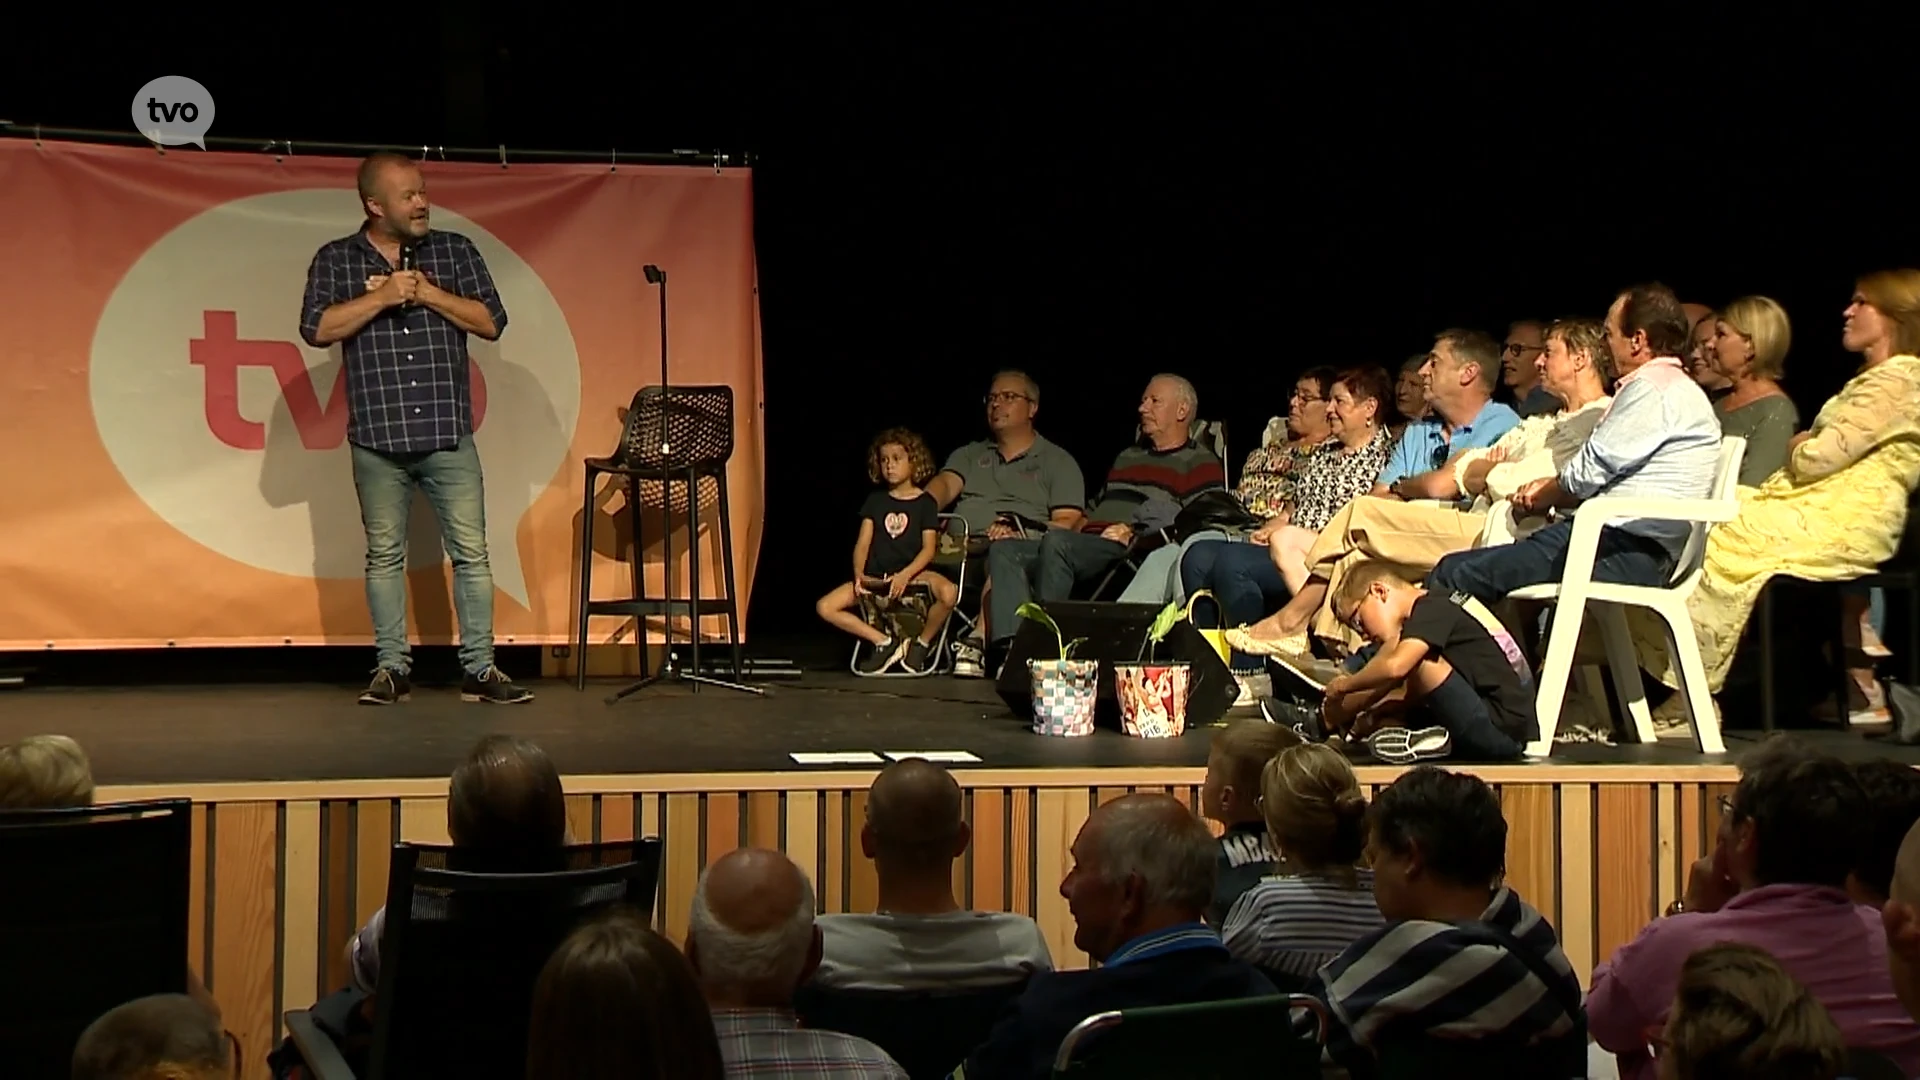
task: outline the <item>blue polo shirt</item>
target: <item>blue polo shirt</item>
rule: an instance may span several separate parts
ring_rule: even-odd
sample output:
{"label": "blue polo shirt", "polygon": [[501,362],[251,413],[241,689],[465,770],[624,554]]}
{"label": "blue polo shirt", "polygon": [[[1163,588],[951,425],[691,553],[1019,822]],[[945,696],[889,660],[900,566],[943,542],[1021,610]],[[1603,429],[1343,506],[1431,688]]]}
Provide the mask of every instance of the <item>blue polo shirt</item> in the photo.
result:
{"label": "blue polo shirt", "polygon": [[1463,450],[1491,448],[1498,440],[1519,423],[1519,415],[1507,404],[1489,401],[1469,423],[1454,428],[1450,441],[1443,421],[1437,419],[1417,421],[1408,425],[1377,478],[1378,483],[1387,485],[1437,469],[1455,454]]}

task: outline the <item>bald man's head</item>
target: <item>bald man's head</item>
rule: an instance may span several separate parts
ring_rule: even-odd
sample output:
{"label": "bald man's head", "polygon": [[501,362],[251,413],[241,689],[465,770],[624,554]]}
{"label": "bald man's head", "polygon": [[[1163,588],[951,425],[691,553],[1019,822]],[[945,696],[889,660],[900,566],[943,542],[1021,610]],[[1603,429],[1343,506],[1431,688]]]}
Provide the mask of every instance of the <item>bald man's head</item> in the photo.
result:
{"label": "bald man's head", "polygon": [[217,1080],[231,1074],[233,1052],[218,1017],[204,1004],[185,994],[160,994],[137,999],[112,1009],[94,1021],[79,1038],[74,1054],[71,1074],[74,1080]]}
{"label": "bald man's head", "polygon": [[809,880],[794,862],[778,851],[744,847],[719,858],[703,872],[696,887],[689,927],[688,954],[711,1001],[721,1005],[786,1006],[795,990],[819,966],[820,936],[815,924],[815,896]]}
{"label": "bald man's head", "polygon": [[1206,825],[1183,804],[1167,795],[1138,794],[1121,797],[1098,807],[1088,818],[1070,849],[1074,862],[1060,889],[1076,922],[1075,945],[1096,959],[1104,959],[1116,946],[1141,934],[1201,918],[1212,898],[1215,883],[1217,845]]}
{"label": "bald man's head", "polygon": [[962,791],[950,773],[926,760],[914,758],[896,762],[883,769],[870,788],[862,839],[864,851],[877,862],[882,874],[895,870],[911,873],[922,870],[936,870],[944,876],[950,873],[951,861],[964,851],[969,835],[964,819]]}

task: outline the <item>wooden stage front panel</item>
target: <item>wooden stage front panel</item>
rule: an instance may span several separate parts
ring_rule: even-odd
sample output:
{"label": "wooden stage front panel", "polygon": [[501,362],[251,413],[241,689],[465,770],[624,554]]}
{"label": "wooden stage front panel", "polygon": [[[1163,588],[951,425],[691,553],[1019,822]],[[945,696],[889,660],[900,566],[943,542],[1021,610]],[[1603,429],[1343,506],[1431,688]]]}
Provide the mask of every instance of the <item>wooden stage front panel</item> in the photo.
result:
{"label": "wooden stage front panel", "polygon": [[[195,801],[190,959],[242,1041],[248,1077],[265,1077],[264,1056],[282,1033],[279,1016],[347,983],[345,951],[352,934],[384,901],[390,844],[398,840],[446,842],[446,781],[359,780],[101,788],[100,802],[187,796]],[[1730,791],[1738,776],[1731,765],[1674,767],[1526,765],[1477,769],[1500,792],[1509,825],[1508,881],[1554,922],[1581,977],[1684,890],[1687,866],[1706,850],[1718,825],[1717,795]],[[572,832],[578,840],[661,836],[666,855],[656,924],[677,942],[684,938],[696,878],[707,862],[742,844],[782,849],[810,873],[824,912],[871,911],[878,891],[873,864],[861,854],[858,837],[872,771],[681,775],[579,776],[566,778]],[[1061,968],[1085,966],[1087,957],[1073,947],[1073,922],[1057,889],[1073,838],[1093,806],[1131,791],[1166,791],[1197,806],[1201,768],[1131,769],[959,770],[974,842],[954,872],[960,898],[976,909],[1021,912],[1036,918]],[[1370,791],[1392,780],[1398,769],[1366,766],[1358,771]]]}

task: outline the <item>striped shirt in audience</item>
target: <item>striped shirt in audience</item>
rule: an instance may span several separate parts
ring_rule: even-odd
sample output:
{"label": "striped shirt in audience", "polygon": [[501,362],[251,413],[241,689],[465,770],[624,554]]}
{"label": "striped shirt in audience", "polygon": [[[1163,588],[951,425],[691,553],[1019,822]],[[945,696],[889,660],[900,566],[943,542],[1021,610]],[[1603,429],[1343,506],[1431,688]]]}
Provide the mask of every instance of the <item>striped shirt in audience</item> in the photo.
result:
{"label": "striped shirt in audience", "polygon": [[1579,984],[1550,923],[1503,885],[1478,922],[1453,923],[1418,919],[1397,922],[1358,941],[1320,972],[1322,991],[1333,1017],[1326,1048],[1335,1061],[1346,1063],[1359,1051],[1362,1060],[1391,1043],[1478,1042],[1486,1046],[1531,1047],[1544,1057],[1585,1059],[1586,1025]]}
{"label": "striped shirt in audience", "polygon": [[1385,926],[1373,893],[1373,871],[1360,869],[1352,888],[1330,877],[1317,874],[1266,878],[1240,897],[1226,917],[1222,933],[1224,943],[1233,956],[1268,972],[1308,979],[1356,941]]}

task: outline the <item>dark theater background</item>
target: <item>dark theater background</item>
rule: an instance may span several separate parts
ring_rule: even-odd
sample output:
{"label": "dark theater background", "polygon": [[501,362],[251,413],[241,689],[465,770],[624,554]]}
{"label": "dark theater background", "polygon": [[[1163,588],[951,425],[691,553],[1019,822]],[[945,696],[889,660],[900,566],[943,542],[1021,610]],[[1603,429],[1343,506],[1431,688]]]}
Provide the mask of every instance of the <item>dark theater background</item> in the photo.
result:
{"label": "dark theater background", "polygon": [[[441,5],[205,15],[11,14],[0,120],[59,127],[126,130],[128,93],[151,76],[180,73],[203,81],[219,103],[217,137],[602,152],[693,148],[754,154],[769,444],[766,545],[748,627],[759,638],[816,630],[811,601],[842,576],[865,480],[860,456],[874,431],[898,423],[921,429],[941,455],[978,432],[981,390],[995,368],[1024,367],[1044,388],[1041,429],[1074,452],[1092,480],[1128,438],[1139,391],[1154,371],[1182,372],[1198,384],[1203,414],[1230,422],[1235,470],[1269,416],[1284,413],[1293,371],[1310,364],[1397,363],[1451,324],[1500,331],[1516,317],[1601,313],[1618,286],[1654,277],[1709,305],[1755,291],[1780,299],[1796,322],[1787,382],[1807,419],[1852,369],[1839,344],[1840,313],[1858,271],[1918,262],[1911,161],[1917,133],[1902,17],[1844,6],[1791,15],[1632,4],[1511,16],[1351,5],[1138,5],[1001,15],[983,10],[804,15],[789,7],[638,5],[614,15],[549,5]],[[32,225],[15,211],[6,258],[32,258]],[[633,357],[636,387],[654,358]]]}

